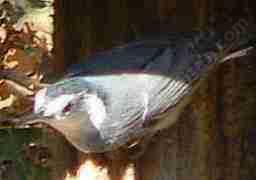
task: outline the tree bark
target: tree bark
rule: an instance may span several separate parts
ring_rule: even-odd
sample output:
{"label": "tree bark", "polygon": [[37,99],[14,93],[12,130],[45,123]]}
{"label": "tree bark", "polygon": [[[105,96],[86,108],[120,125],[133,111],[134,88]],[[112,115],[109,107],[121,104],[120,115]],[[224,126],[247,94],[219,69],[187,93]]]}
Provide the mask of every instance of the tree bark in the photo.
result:
{"label": "tree bark", "polygon": [[[256,104],[256,69],[255,56],[237,59],[222,65],[211,73],[195,94],[191,103],[184,111],[179,121],[171,127],[159,133],[153,138],[144,155],[136,160],[131,160],[128,153],[122,152],[114,152],[110,154],[91,154],[87,155],[79,152],[68,144],[63,137],[50,130],[39,143],[49,147],[50,158],[47,166],[48,172],[47,179],[64,179],[68,173],[77,172],[80,177],[85,177],[90,180],[172,180],[176,179],[183,180],[230,180],[255,179],[256,153],[255,137],[256,133],[256,112],[254,108]],[[178,1],[155,0],[143,1],[124,0],[120,1],[79,0],[75,1],[67,0],[56,0],[54,5],[55,9],[55,24],[53,40],[54,44],[54,66],[56,72],[63,73],[69,65],[77,62],[93,52],[109,48],[114,45],[121,44],[147,33],[159,32],[167,32],[171,30],[183,31],[205,28],[211,16],[215,16],[218,23],[224,21],[224,15],[227,11],[229,16],[240,11],[239,7],[243,6],[243,2],[237,0],[231,1],[212,1],[200,0],[188,1],[184,0]],[[38,179],[39,176],[31,176],[30,179]],[[20,143],[16,145],[21,147]]]}

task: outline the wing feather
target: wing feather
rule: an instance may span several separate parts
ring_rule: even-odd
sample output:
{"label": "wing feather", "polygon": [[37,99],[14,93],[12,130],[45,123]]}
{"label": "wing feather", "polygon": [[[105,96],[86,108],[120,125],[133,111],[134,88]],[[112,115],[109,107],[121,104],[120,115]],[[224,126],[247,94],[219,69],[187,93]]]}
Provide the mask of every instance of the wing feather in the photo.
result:
{"label": "wing feather", "polygon": [[[191,38],[186,41],[186,39],[173,42],[163,41],[165,43],[159,43],[162,41],[149,42],[141,42],[137,44],[119,49],[115,49],[110,52],[104,53],[89,60],[87,64],[87,68],[83,69],[84,72],[92,68],[93,73],[99,73],[97,74],[85,76],[84,79],[92,84],[96,87],[100,87],[95,93],[104,93],[104,99],[102,99],[106,108],[107,119],[102,122],[100,131],[102,136],[111,144],[122,144],[134,137],[138,137],[146,134],[148,129],[144,125],[149,121],[154,121],[155,117],[169,109],[173,108],[176,104],[180,102],[183,97],[190,93],[193,87],[192,84],[196,82],[214,61],[206,57],[208,49],[201,47],[191,48],[188,42]],[[149,101],[145,104],[145,93]],[[110,62],[109,67],[103,68]],[[100,61],[101,57],[104,60]],[[116,72],[117,69],[121,71]]]}

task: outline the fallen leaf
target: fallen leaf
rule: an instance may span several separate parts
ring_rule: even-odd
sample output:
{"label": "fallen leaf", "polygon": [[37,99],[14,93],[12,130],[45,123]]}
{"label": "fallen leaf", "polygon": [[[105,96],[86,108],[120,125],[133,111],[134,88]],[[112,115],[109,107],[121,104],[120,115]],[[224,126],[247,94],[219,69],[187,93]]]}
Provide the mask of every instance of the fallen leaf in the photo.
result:
{"label": "fallen leaf", "polygon": [[11,107],[17,98],[12,94],[7,98],[5,99],[0,101],[0,110],[4,109],[5,108]]}
{"label": "fallen leaf", "polygon": [[19,63],[17,62],[19,61],[12,61],[10,62],[5,62],[4,65],[4,69],[13,69],[17,67]]}
{"label": "fallen leaf", "polygon": [[31,85],[30,84],[28,88],[32,90],[36,89],[35,88],[35,86],[36,85],[32,84]]}
{"label": "fallen leaf", "polygon": [[18,49],[13,50],[13,48],[11,48],[6,55],[3,62],[4,66],[10,69],[11,68],[15,67],[15,71],[19,73],[25,74],[32,74],[37,71],[38,71],[39,67],[39,60],[37,59],[41,58],[41,54],[39,53],[37,54],[36,52],[38,51],[33,51],[36,53],[33,53],[33,54],[25,50],[17,48]]}
{"label": "fallen leaf", "polygon": [[7,36],[7,32],[5,28],[1,27],[0,28],[0,43],[4,43],[5,41]]}
{"label": "fallen leaf", "polygon": [[10,90],[8,84],[7,85],[5,81],[1,81],[0,86],[0,96],[4,99],[10,96]]}

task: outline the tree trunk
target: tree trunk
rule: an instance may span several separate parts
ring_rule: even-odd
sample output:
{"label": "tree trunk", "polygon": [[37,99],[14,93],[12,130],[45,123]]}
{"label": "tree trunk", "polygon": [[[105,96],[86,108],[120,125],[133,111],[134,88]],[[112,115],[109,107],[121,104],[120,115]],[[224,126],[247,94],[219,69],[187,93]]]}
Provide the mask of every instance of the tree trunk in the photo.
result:
{"label": "tree trunk", "polygon": [[[158,180],[183,179],[198,180],[203,179],[216,180],[255,179],[256,175],[252,168],[255,166],[256,150],[253,140],[256,125],[254,121],[256,114],[253,108],[256,104],[256,79],[253,74],[256,70],[253,56],[222,64],[219,69],[212,72],[194,97],[191,105],[187,107],[179,121],[173,126],[154,137],[145,154],[136,161],[129,161],[129,155],[124,155],[115,160],[111,160],[103,155],[79,155],[80,162],[86,164],[84,171],[95,171],[94,173],[100,175],[100,179]],[[62,14],[56,13],[56,21],[62,27],[62,31],[56,31],[56,46],[62,39],[69,38],[70,27],[73,32],[71,36],[78,40],[75,45],[69,43],[64,45],[63,51],[77,57],[82,57],[95,49],[105,49],[119,41],[124,42],[131,39],[130,33],[135,33],[135,37],[144,33],[151,33],[155,31],[186,30],[205,27],[209,22],[209,17],[216,16],[215,20],[221,22],[222,14],[232,15],[237,12],[236,7],[246,4],[239,1],[208,1],[204,0],[186,1],[141,1],[137,2],[124,0],[119,2],[114,1],[106,2],[92,2],[88,0],[82,2],[88,9],[81,8],[80,0],[76,3],[64,2],[56,0],[56,10],[64,13]],[[60,57],[69,63],[73,63],[68,55],[63,58],[63,53],[56,51],[56,58]],[[87,162],[96,163],[95,167],[90,170],[91,164]]]}

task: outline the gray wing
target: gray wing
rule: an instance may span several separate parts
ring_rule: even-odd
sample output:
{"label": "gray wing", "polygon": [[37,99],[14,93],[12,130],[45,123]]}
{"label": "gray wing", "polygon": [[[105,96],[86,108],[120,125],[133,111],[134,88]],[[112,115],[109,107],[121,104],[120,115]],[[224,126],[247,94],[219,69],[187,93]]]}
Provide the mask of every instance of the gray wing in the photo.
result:
{"label": "gray wing", "polygon": [[126,45],[114,48],[110,50],[98,53],[89,57],[83,59],[82,63],[74,64],[69,68],[66,76],[69,77],[80,76],[84,75],[107,74],[117,73],[124,72],[133,72],[138,71],[144,68],[150,61],[155,59],[162,50],[162,48],[166,47],[171,43],[167,39],[163,39],[157,40],[158,39],[154,40],[136,41]]}
{"label": "gray wing", "polygon": [[[140,43],[131,47],[131,50],[128,49],[118,50],[117,54],[111,52],[110,56],[103,55],[102,58],[106,57],[111,62],[109,67],[105,72],[103,64],[107,65],[108,61],[98,64],[94,64],[92,59],[91,66],[97,68],[92,70],[98,74],[85,77],[86,80],[98,87],[97,91],[101,96],[107,110],[108,117],[103,123],[100,130],[102,137],[111,145],[121,145],[134,138],[140,137],[146,134],[151,129],[146,126],[149,122],[157,123],[155,117],[169,109],[173,109],[186,95],[187,97],[194,87],[193,83],[198,81],[208,69],[209,65],[214,64],[216,60],[209,50],[215,48],[209,48],[210,41],[196,43],[191,47],[191,38],[181,38],[173,43],[164,43],[164,46],[160,46],[159,41],[147,43]],[[118,73],[113,71],[117,69],[120,70]],[[88,63],[86,67],[91,67]],[[168,40],[163,42],[170,42]],[[105,73],[98,73],[103,71]]]}
{"label": "gray wing", "polygon": [[121,74],[117,75],[101,76],[95,76],[99,79],[102,77],[102,82],[98,83],[102,85],[105,95],[106,95],[104,100],[106,104],[108,115],[108,119],[104,123],[101,130],[103,137],[108,140],[111,145],[121,145],[129,141],[129,140],[143,136],[150,131],[150,127],[147,127],[147,124],[158,123],[153,121],[161,121],[161,120],[154,118],[170,109],[174,108],[185,97],[192,91],[194,85],[207,70],[210,64],[215,62],[213,58],[209,58],[207,53],[200,57],[191,53],[189,49],[183,47],[180,49],[175,49],[176,53],[180,53],[178,55],[174,53],[172,48],[165,48],[163,52],[158,56],[156,60],[148,64],[141,72],[137,73]]}
{"label": "gray wing", "polygon": [[[196,48],[192,51],[189,44],[182,44],[182,46],[175,48],[175,54],[173,49],[166,49],[162,56],[159,56],[158,60],[151,63],[145,68],[144,72],[151,75],[148,79],[147,93],[149,96],[150,101],[149,106],[149,119],[162,113],[175,106],[187,95],[191,94],[192,90],[203,76],[207,75],[208,70],[217,62],[216,54],[212,51],[199,52]],[[160,73],[154,74],[150,73],[160,69]]]}
{"label": "gray wing", "polygon": [[69,68],[67,73],[67,77],[71,77],[85,75],[104,74],[108,74],[124,72],[136,72],[140,71],[146,67],[150,62],[155,60],[162,53],[165,48],[172,46],[176,44],[181,40],[192,40],[195,36],[199,36],[201,32],[176,32],[160,36],[150,37],[139,40],[134,41],[129,43],[122,46],[116,47],[110,50],[104,51],[82,59],[81,63],[75,64]]}

